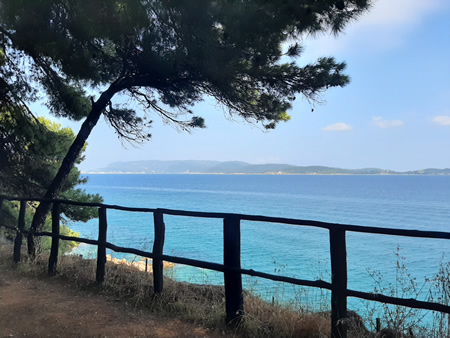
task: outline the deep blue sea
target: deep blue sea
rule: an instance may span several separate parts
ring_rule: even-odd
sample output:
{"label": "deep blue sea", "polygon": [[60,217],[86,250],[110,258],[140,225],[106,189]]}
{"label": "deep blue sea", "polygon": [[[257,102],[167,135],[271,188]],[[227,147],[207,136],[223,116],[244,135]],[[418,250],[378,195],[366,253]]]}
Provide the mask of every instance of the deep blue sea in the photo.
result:
{"label": "deep blue sea", "polygon": [[[285,175],[107,175],[88,175],[89,181],[84,187],[88,193],[98,193],[104,197],[105,203],[127,206],[238,213],[305,219],[357,225],[450,232],[450,176],[407,176]],[[242,222],[242,267],[304,279],[322,279],[330,282],[329,238],[327,230],[316,228],[257,222]],[[348,285],[350,289],[371,292],[377,285],[368,271],[377,271],[383,275],[383,284],[394,283],[398,274],[397,261],[404,265],[420,285],[425,277],[433,277],[438,271],[440,262],[450,260],[450,240],[420,239],[371,234],[347,233]],[[166,241],[164,249],[165,254],[223,263],[222,220],[166,216]],[[151,251],[153,243],[153,215],[109,210],[108,215],[108,240],[116,245],[132,247]],[[316,289],[313,297],[306,295],[304,289],[260,279],[244,277],[245,287],[259,293],[265,298],[288,302],[295,298],[314,306],[324,294]],[[222,284],[223,274],[190,267],[176,266],[168,275],[179,280],[201,283]],[[84,237],[97,239],[97,219],[87,222],[68,225]],[[89,255],[90,245],[81,245],[74,253]],[[119,259],[125,255],[112,253]],[[129,260],[138,259],[131,256],[125,256]]]}

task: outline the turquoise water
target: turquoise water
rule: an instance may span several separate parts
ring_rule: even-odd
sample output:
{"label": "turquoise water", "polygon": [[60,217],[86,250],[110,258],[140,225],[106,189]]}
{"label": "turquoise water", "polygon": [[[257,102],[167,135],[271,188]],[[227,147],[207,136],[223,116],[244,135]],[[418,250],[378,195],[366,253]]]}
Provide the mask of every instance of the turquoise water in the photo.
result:
{"label": "turquoise water", "polygon": [[[276,175],[89,175],[89,183],[84,187],[88,192],[101,194],[107,204],[141,207],[239,213],[304,219],[369,226],[424,230],[450,231],[450,176],[328,176]],[[330,282],[329,238],[327,230],[316,228],[254,222],[242,222],[242,267],[304,279],[322,279]],[[397,262],[396,251],[400,247],[401,262],[406,265],[410,273],[419,281],[436,273],[442,260],[448,261],[450,253],[450,240],[417,239],[392,236],[348,233],[347,238],[348,268],[348,288],[368,292],[374,291],[375,284],[367,269],[380,271],[386,283],[395,281]],[[165,216],[166,238],[164,253],[171,255],[223,263],[222,220]],[[114,244],[151,251],[153,243],[153,215],[109,210],[108,215],[108,240]],[[268,299],[275,298],[284,302],[299,297],[313,305],[324,295],[317,290],[312,299],[304,299],[303,289],[259,279],[244,277],[245,287],[250,288]],[[190,267],[178,266],[173,270],[166,273],[179,280],[201,283],[223,284],[222,274]],[[97,239],[97,219],[86,223],[69,224],[83,237]],[[81,245],[76,252],[86,255],[92,247]],[[124,255],[112,254],[121,259]]]}

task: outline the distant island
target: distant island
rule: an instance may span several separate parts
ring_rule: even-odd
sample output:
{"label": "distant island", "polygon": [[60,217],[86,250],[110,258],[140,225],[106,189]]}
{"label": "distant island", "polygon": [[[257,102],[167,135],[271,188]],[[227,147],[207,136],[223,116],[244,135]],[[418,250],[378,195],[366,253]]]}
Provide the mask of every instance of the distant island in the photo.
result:
{"label": "distant island", "polygon": [[322,166],[299,166],[287,164],[276,164],[272,163],[264,164],[252,164],[240,161],[229,161],[223,162],[219,161],[187,160],[176,161],[142,160],[140,161],[114,162],[103,168],[89,171],[82,173],[89,174],[246,174],[287,175],[291,174],[304,175],[450,175],[450,168],[442,169],[434,169],[432,168],[420,170],[401,172],[375,168],[353,169],[346,169]]}

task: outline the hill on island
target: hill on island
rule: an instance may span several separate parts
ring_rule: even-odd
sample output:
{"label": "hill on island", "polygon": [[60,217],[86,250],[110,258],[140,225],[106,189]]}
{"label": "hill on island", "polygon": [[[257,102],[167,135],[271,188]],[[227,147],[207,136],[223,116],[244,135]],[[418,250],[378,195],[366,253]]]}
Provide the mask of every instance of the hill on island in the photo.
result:
{"label": "hill on island", "polygon": [[375,168],[353,169],[346,169],[322,166],[299,166],[287,164],[267,163],[269,164],[252,164],[240,161],[228,161],[224,162],[218,161],[188,160],[176,161],[142,160],[140,161],[114,162],[105,167],[90,171],[86,173],[135,174],[186,174],[190,173],[195,174],[302,174],[335,175],[339,174],[343,175],[347,174],[360,175],[422,175],[450,175],[450,169],[427,169],[403,172]]}

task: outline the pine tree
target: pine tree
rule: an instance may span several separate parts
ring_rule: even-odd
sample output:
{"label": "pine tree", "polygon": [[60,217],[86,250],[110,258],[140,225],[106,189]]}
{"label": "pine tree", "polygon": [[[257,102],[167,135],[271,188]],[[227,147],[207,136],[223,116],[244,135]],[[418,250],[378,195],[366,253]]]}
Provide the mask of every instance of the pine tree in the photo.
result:
{"label": "pine tree", "polygon": [[[134,142],[142,142],[149,138],[148,128],[152,122],[125,106],[113,103],[113,98],[119,93],[127,96],[139,104],[144,112],[154,112],[164,120],[184,130],[204,126],[204,118],[192,114],[191,107],[205,96],[212,97],[233,115],[238,115],[251,122],[259,123],[270,129],[289,118],[287,112],[296,96],[301,95],[313,101],[327,88],[347,85],[349,78],[344,74],[345,64],[330,57],[319,58],[315,63],[299,66],[295,61],[302,53],[302,38],[324,32],[340,33],[348,22],[356,18],[370,7],[370,0],[252,0],[113,0],[109,1],[97,0],[84,1],[70,0],[0,0],[0,95],[26,104],[35,99],[41,91],[45,93],[49,110],[55,115],[85,121],[44,197],[49,198],[56,197],[97,121],[102,114],[122,138]],[[33,221],[33,228],[38,230],[50,208],[48,204],[40,204]]]}
{"label": "pine tree", "polygon": [[[48,186],[52,181],[58,171],[62,161],[75,137],[73,131],[69,128],[63,128],[58,124],[41,117],[37,118],[29,117],[17,107],[14,111],[0,110],[0,192],[7,195],[27,197],[41,196],[45,194]],[[104,200],[97,194],[89,194],[79,187],[87,182],[87,178],[83,177],[77,167],[73,166],[67,178],[63,183],[60,194],[61,198],[90,203],[100,203]],[[61,211],[68,220],[85,222],[98,216],[94,208],[74,208],[70,206],[62,206]],[[86,145],[77,158],[75,164],[81,163],[84,158],[83,153]]]}

